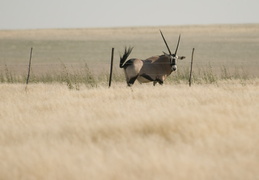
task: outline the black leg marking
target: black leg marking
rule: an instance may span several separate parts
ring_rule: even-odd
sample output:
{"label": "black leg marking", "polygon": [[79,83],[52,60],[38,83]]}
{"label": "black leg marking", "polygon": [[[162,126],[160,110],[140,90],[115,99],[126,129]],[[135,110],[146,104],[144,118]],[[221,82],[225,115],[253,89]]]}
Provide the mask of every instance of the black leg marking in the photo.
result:
{"label": "black leg marking", "polygon": [[163,81],[160,79],[156,79],[157,82],[161,85],[163,85]]}
{"label": "black leg marking", "polygon": [[130,78],[128,82],[127,83],[128,87],[129,86],[133,85],[138,76],[137,76]]}

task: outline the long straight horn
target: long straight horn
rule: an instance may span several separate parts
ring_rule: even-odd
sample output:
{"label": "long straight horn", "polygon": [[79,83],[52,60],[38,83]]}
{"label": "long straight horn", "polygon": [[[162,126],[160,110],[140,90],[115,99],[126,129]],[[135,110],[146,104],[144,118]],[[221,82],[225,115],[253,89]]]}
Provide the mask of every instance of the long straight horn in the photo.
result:
{"label": "long straight horn", "polygon": [[160,31],[161,35],[168,50],[170,55],[172,55],[172,54],[166,41],[161,30]]}
{"label": "long straight horn", "polygon": [[181,37],[181,35],[180,33],[178,40],[177,46],[175,52],[175,56],[177,53],[178,49]]}

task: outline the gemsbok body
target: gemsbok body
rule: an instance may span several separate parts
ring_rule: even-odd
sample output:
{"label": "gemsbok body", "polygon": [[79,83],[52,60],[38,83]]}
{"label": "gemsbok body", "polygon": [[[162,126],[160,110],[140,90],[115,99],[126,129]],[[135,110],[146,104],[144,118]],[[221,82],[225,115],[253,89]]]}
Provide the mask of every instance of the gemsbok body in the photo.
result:
{"label": "gemsbok body", "polygon": [[127,59],[131,53],[133,48],[132,47],[126,48],[125,49],[124,53],[120,58],[120,68],[123,68],[125,73],[127,85],[132,86],[137,79],[140,83],[144,83],[153,82],[154,87],[158,82],[161,86],[163,84],[165,80],[172,72],[177,70],[177,60],[179,59],[181,60],[185,58],[184,56],[178,56],[176,55],[178,48],[180,40],[180,35],[179,37],[176,50],[174,54],[172,54],[167,44],[161,31],[160,31],[166,45],[170,54],[168,54],[164,52],[164,54],[159,56],[153,56],[144,60],[143,60],[136,58],[131,59],[127,60]]}

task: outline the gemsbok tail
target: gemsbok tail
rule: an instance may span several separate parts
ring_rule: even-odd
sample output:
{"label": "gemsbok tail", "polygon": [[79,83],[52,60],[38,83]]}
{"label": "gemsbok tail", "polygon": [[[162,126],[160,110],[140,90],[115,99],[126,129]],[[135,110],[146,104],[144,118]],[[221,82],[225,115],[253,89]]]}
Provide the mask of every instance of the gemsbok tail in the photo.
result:
{"label": "gemsbok tail", "polygon": [[120,55],[120,63],[119,67],[121,68],[125,68],[126,67],[126,63],[127,59],[131,53],[133,49],[133,47],[128,47],[130,48],[125,47],[124,53],[121,57]]}

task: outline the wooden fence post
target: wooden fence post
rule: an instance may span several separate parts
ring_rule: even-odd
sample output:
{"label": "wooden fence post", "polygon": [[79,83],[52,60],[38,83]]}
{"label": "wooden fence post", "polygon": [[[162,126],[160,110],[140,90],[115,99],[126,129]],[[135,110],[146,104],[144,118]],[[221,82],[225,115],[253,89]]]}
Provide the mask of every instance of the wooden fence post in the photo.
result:
{"label": "wooden fence post", "polygon": [[109,89],[111,87],[112,75],[113,70],[113,66],[114,52],[114,48],[112,48],[111,57],[110,71],[109,82]]}
{"label": "wooden fence post", "polygon": [[191,87],[192,79],[192,74],[193,60],[194,52],[195,48],[193,48],[192,51],[191,63],[190,72],[189,83],[189,87]]}
{"label": "wooden fence post", "polygon": [[28,72],[26,82],[26,86],[25,90],[27,90],[27,86],[29,82],[31,67],[32,55],[33,47],[31,47],[30,55],[28,68]]}

